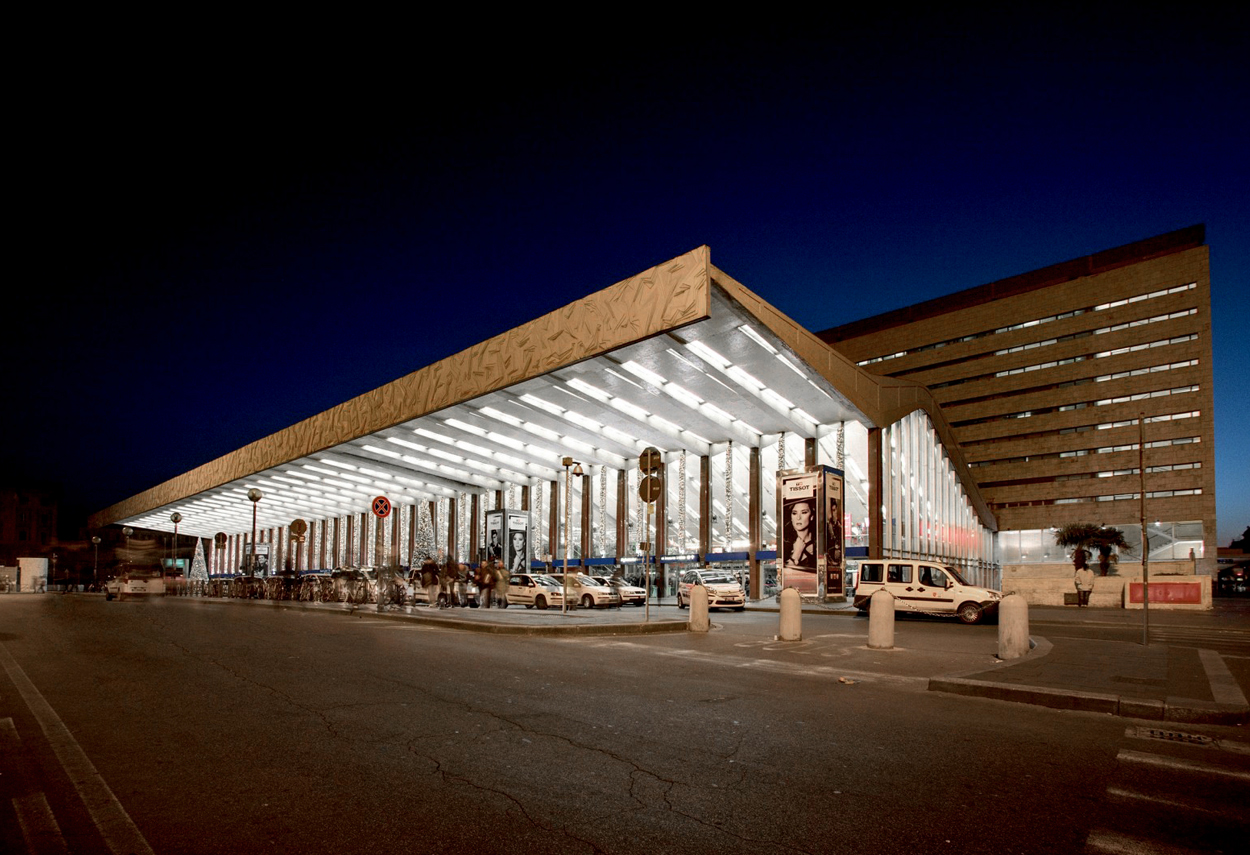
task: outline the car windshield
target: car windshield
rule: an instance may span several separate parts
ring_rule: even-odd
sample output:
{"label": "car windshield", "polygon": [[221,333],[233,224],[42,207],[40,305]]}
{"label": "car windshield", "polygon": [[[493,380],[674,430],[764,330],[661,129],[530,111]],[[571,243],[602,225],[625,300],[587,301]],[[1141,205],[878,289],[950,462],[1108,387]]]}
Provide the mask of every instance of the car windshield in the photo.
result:
{"label": "car windshield", "polygon": [[717,574],[715,575],[709,574],[702,577],[704,584],[734,584],[737,580],[725,574]]}
{"label": "car windshield", "polygon": [[558,580],[548,575],[537,575],[532,578],[537,584],[549,587],[562,587],[562,583]]}
{"label": "car windshield", "polygon": [[944,568],[946,572],[952,576],[959,585],[969,586],[969,584],[955,568],[950,566],[945,566]]}

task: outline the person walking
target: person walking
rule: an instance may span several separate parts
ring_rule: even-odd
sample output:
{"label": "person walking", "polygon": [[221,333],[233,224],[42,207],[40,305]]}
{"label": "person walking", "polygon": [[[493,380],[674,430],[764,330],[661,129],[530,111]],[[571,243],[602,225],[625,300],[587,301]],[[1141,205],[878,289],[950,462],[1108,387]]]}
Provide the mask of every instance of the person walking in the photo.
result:
{"label": "person walking", "polygon": [[427,557],[422,564],[420,570],[420,581],[426,591],[427,605],[431,608],[438,608],[440,587],[439,580],[439,569],[437,564],[432,558]]}
{"label": "person walking", "polygon": [[1094,583],[1094,573],[1089,567],[1084,557],[1085,551],[1081,548],[1075,557],[1075,563],[1074,584],[1076,588],[1078,600],[1078,607],[1087,607]]}

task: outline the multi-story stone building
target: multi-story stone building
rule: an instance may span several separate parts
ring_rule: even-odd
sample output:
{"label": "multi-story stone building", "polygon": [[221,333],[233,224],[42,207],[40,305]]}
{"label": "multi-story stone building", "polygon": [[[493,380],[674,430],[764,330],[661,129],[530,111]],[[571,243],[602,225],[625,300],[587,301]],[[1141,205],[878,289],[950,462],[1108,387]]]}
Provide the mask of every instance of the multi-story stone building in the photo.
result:
{"label": "multi-story stone building", "polygon": [[[1054,544],[1052,529],[1070,522],[1089,522],[1119,527],[1139,555],[1144,504],[1152,567],[1182,569],[1192,556],[1199,572],[1209,573],[1215,564],[1216,540],[1211,315],[1208,258],[1203,226],[1195,226],[1013,277],[824,331],[820,337],[865,370],[880,376],[921,383],[933,393],[953,431],[971,472],[998,523],[997,552],[1008,588],[1013,575],[1067,577],[1066,555]],[[1047,566],[1058,564],[1063,572],[1046,574]]]}

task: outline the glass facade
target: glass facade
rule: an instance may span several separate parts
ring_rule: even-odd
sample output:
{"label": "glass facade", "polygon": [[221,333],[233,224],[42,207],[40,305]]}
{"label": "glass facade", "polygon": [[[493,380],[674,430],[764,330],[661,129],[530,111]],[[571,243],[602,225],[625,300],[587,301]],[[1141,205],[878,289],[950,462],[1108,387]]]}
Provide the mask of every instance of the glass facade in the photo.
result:
{"label": "glass facade", "polygon": [[[1054,529],[1000,531],[997,535],[1001,564],[1068,564],[1071,560],[1070,555],[1054,543]],[[1156,521],[1147,525],[1151,561],[1188,560],[1193,549],[1195,559],[1204,557],[1202,522],[1196,521],[1170,522]],[[1119,552],[1127,559],[1139,563],[1141,556],[1141,523],[1132,522],[1113,525],[1121,531],[1129,547]]]}
{"label": "glass facade", "polygon": [[918,409],[882,430],[881,456],[882,476],[882,555],[940,560],[969,571],[966,575],[980,579],[995,570],[993,533],[982,525],[927,414]]}

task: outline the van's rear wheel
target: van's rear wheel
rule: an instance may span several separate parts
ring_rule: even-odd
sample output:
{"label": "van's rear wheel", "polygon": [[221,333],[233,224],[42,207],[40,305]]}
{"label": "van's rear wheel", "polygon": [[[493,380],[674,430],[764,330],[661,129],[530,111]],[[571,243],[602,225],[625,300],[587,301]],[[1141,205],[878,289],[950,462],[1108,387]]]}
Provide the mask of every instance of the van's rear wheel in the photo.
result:
{"label": "van's rear wheel", "polygon": [[983,616],[983,612],[981,608],[977,603],[968,602],[961,605],[957,611],[957,617],[962,623],[970,625],[979,623]]}

